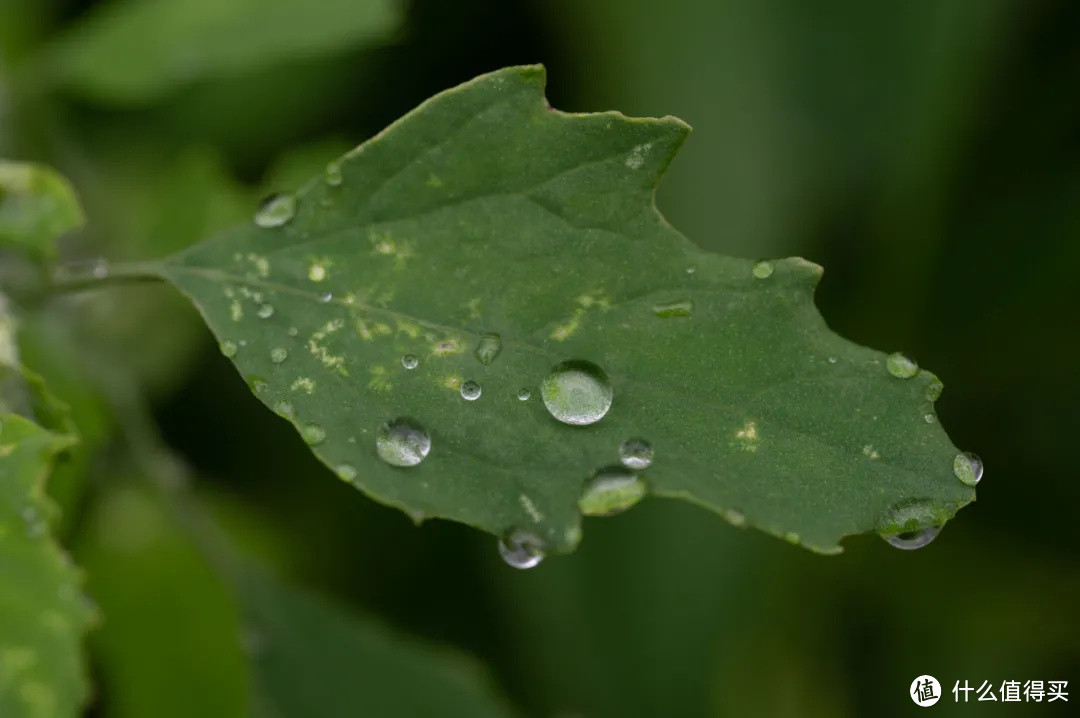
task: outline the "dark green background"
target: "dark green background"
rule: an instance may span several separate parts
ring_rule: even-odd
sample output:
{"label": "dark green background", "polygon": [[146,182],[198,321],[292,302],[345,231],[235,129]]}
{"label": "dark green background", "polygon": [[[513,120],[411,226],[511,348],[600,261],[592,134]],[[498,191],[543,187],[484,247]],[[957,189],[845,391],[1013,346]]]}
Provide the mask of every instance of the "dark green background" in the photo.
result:
{"label": "dark green background", "polygon": [[[918,711],[905,695],[915,675],[934,674],[948,693],[934,710],[951,714],[1066,715],[1071,704],[952,704],[954,681],[1067,680],[1080,692],[1079,473],[1077,469],[1080,219],[1080,4],[1068,0],[966,0],[869,3],[856,0],[562,0],[554,2],[415,0],[400,30],[384,41],[285,61],[229,79],[208,74],[151,99],[108,98],[57,78],[41,58],[106,2],[0,0],[0,156],[50,162],[72,177],[86,204],[90,225],[63,245],[66,259],[160,257],[248,216],[261,193],[294,187],[329,158],[363,140],[431,94],[497,66],[542,61],[549,69],[551,103],[561,109],[679,116],[695,128],[660,189],[658,204],[673,224],[703,248],[746,257],[805,256],[827,268],[817,299],[830,326],[851,339],[888,351],[904,350],[944,379],[945,391],[935,408],[957,445],[979,452],[988,468],[978,496],[924,551],[898,552],[872,535],[850,539],[841,557],[816,556],[681,503],[649,500],[621,517],[586,520],[582,549],[523,573],[504,567],[489,536],[437,521],[415,529],[406,516],[368,501],[317,463],[293,430],[259,405],[184,302],[166,287],[121,289],[72,301],[39,318],[40,346],[59,332],[137,381],[153,404],[165,438],[204,477],[196,485],[240,542],[297,581],[377,615],[406,632],[464,648],[489,666],[503,692],[528,716],[886,716]],[[110,606],[145,607],[126,624],[147,674],[125,678],[108,669],[127,644],[101,630],[92,642],[98,691],[92,716],[131,715],[130,681],[152,685],[151,697],[182,716],[203,686],[225,683],[230,660],[178,661],[148,678],[187,639],[176,622],[198,624],[200,584],[214,579],[181,549],[109,572],[95,585],[94,564],[109,561],[109,545],[99,545],[100,504],[119,481],[116,433],[105,419],[83,428],[94,449],[55,491],[67,494],[66,539],[92,571],[89,585],[108,617]],[[78,376],[84,348],[52,353],[57,375]],[[206,619],[217,626],[224,608],[211,596]],[[51,326],[56,316],[68,316],[69,331]],[[130,596],[154,596],[152,609]]]}

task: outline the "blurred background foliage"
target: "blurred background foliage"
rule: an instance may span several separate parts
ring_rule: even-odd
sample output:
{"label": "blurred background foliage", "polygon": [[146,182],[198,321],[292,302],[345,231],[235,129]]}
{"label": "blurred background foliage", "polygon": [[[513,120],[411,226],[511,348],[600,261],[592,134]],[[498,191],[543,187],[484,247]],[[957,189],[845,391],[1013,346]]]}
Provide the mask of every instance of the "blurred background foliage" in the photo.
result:
{"label": "blurred background foliage", "polygon": [[[954,681],[1067,680],[1080,690],[1080,538],[1075,519],[1080,490],[1071,444],[1080,425],[1077,316],[1080,300],[1080,4],[1067,0],[918,0],[902,3],[783,0],[488,0],[0,0],[0,156],[51,163],[73,180],[85,205],[89,224],[64,240],[63,259],[78,262],[164,256],[248,216],[261,194],[290,188],[436,91],[507,64],[542,62],[549,67],[551,104],[565,110],[680,116],[696,129],[659,189],[658,205],[676,227],[707,249],[749,257],[802,255],[827,267],[817,300],[828,322],[845,337],[886,350],[903,349],[945,380],[939,416],[958,445],[980,453],[988,469],[978,497],[926,550],[900,553],[872,536],[851,538],[840,558],[815,556],[683,504],[652,500],[619,517],[587,520],[581,550],[524,573],[503,566],[489,536],[436,521],[419,527],[333,478],[285,423],[265,410],[215,348],[196,313],[169,288],[137,286],[71,296],[39,305],[24,323],[22,355],[73,408],[84,442],[53,480],[52,492],[64,506],[63,537],[85,568],[106,622],[90,637],[95,716],[237,715],[250,708],[249,682],[271,687],[278,708],[321,692],[307,681],[328,678],[322,715],[383,715],[385,695],[346,685],[373,664],[331,620],[380,622],[397,633],[462,649],[429,670],[454,691],[456,670],[479,676],[476,657],[517,714],[529,716],[888,716],[916,709],[903,696],[915,675],[933,674],[950,690]],[[193,489],[234,543],[289,582],[323,594],[332,604],[284,593],[267,605],[261,578],[234,593],[140,482],[131,455],[144,418],[130,406],[148,400],[165,441],[194,469]],[[1065,715],[1057,703],[1010,705],[1011,715]],[[956,715],[978,714],[987,704],[949,705]],[[254,641],[265,660],[245,666]]]}

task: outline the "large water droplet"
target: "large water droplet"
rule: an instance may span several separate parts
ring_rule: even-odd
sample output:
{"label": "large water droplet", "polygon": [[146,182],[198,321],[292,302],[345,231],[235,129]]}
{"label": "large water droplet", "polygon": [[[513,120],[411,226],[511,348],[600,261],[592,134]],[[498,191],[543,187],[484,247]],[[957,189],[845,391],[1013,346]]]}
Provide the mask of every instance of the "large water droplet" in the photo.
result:
{"label": "large water droplet", "polygon": [[219,348],[222,354],[226,357],[231,358],[235,356],[238,351],[238,347],[236,343],[229,340],[227,340],[220,343]]}
{"label": "large water droplet", "polygon": [[647,468],[651,464],[653,457],[653,450],[650,444],[646,440],[639,438],[631,438],[622,442],[619,449],[620,462],[629,469],[640,470]]}
{"label": "large water droplet", "polygon": [[460,393],[463,398],[468,401],[474,401],[480,397],[482,392],[482,387],[477,382],[470,380],[463,383],[460,389]]}
{"label": "large water droplet", "polygon": [[416,422],[407,418],[398,418],[381,426],[376,437],[376,449],[380,458],[389,465],[400,467],[410,467],[421,463],[430,451],[431,439],[427,432]]}
{"label": "large water droplet", "polygon": [[607,516],[621,512],[631,507],[643,498],[646,492],[645,482],[634,473],[622,467],[608,467],[597,472],[586,484],[578,501],[578,507],[582,514],[590,516]]}
{"label": "large water droplet", "polygon": [[335,160],[330,162],[326,165],[324,177],[326,183],[331,186],[338,186],[342,184],[343,176],[340,162]]}
{"label": "large water droplet", "polygon": [[498,546],[501,557],[509,566],[520,569],[527,569],[532,568],[539,564],[545,556],[543,542],[535,535],[527,531],[518,530],[510,533],[500,539]]}
{"label": "large water droplet", "polygon": [[983,464],[980,458],[975,454],[971,452],[965,452],[959,454],[955,457],[953,467],[954,473],[961,482],[969,486],[975,486],[980,482],[983,475]]}
{"label": "large water droplet", "polygon": [[269,304],[262,304],[257,308],[256,313],[259,318],[266,319],[272,317],[275,311],[273,306]]}
{"label": "large water droplet", "polygon": [[317,445],[323,442],[326,438],[326,432],[322,427],[316,424],[309,424],[302,428],[301,433],[303,440],[310,445]]}
{"label": "large water droplet", "polygon": [[769,277],[773,274],[774,270],[773,264],[771,262],[763,260],[758,262],[753,266],[752,271],[753,276],[760,279],[764,279]]}
{"label": "large water droplet", "polygon": [[415,355],[407,354],[402,356],[401,361],[402,366],[407,370],[411,370],[417,368],[419,365],[419,359]]}
{"label": "large water droplet", "polygon": [[903,379],[914,377],[918,373],[919,369],[916,362],[902,353],[896,352],[886,357],[886,369],[892,376]]}
{"label": "large water droplet", "polygon": [[490,365],[498,356],[502,348],[502,344],[500,335],[495,333],[487,333],[480,337],[474,353],[475,357],[484,365]]}
{"label": "large water droplet", "polygon": [[691,317],[693,310],[693,304],[692,300],[687,299],[685,300],[675,301],[657,304],[652,307],[652,310],[655,315],[662,318],[681,317]]}
{"label": "large water droplet", "polygon": [[947,512],[937,509],[931,500],[925,499],[913,499],[900,502],[890,507],[881,518],[878,529],[883,539],[895,547],[906,550],[918,549],[928,544],[935,539],[948,516]]}
{"label": "large water droplet", "polygon": [[265,198],[260,204],[254,216],[254,221],[257,226],[264,228],[272,228],[282,226],[292,220],[296,213],[297,205],[297,200],[295,196],[290,194],[272,194]]}
{"label": "large water droplet", "polygon": [[288,353],[286,349],[282,347],[276,347],[271,349],[270,356],[272,362],[278,364],[282,363],[288,358]]}
{"label": "large water droplet", "polygon": [[583,360],[571,360],[558,365],[541,384],[541,397],[547,409],[552,416],[563,423],[574,425],[588,425],[596,422],[605,416],[612,402],[613,391],[605,373],[596,365]]}

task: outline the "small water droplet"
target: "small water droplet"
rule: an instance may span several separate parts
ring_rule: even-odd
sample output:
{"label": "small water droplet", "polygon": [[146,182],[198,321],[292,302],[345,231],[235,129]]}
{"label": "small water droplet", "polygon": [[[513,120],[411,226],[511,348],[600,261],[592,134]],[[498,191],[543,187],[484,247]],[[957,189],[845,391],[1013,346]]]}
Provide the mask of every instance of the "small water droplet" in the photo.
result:
{"label": "small water droplet", "polygon": [[276,347],[271,350],[270,355],[271,361],[276,364],[280,364],[286,360],[288,356],[288,353],[286,349],[282,347]]}
{"label": "small water droplet", "polygon": [[914,377],[918,373],[919,369],[916,362],[902,353],[896,352],[886,357],[886,369],[892,376],[903,379]]}
{"label": "small water droplet", "polygon": [[319,295],[319,300],[323,303],[329,303],[333,298],[332,292],[326,292]]}
{"label": "small water droplet", "polygon": [[381,426],[376,437],[376,450],[380,458],[389,465],[400,467],[410,467],[421,463],[430,451],[431,443],[430,435],[418,424],[409,418],[398,418]]}
{"label": "small water droplet", "polygon": [[298,335],[298,331],[297,327],[293,326],[288,328],[287,333],[289,336],[294,337]]}
{"label": "small water droplet", "polygon": [[836,364],[839,360],[835,357],[831,356],[827,358],[827,361],[831,364]]}
{"label": "small water droplet", "polygon": [[411,370],[417,368],[420,362],[419,358],[414,355],[407,354],[402,356],[401,361],[402,366],[407,370]]}
{"label": "small water droplet", "polygon": [[357,475],[357,470],[351,464],[339,464],[335,471],[338,477],[346,481],[353,481]]}
{"label": "small water droplet", "polygon": [[283,400],[276,403],[274,407],[275,413],[288,418],[293,418],[295,411],[293,405],[287,401]]}
{"label": "small water droplet", "polygon": [[265,380],[259,379],[253,379],[251,385],[253,390],[257,393],[263,393],[269,389],[269,384]]}
{"label": "small water droplet", "polygon": [[693,310],[693,303],[691,299],[682,300],[656,304],[652,308],[653,313],[658,317],[664,318],[679,317],[691,317]]}
{"label": "small water droplet", "polygon": [[309,424],[302,428],[301,433],[303,440],[309,445],[317,445],[323,442],[326,438],[326,432],[322,427],[316,424]]}
{"label": "small water droplet", "polygon": [[619,449],[619,454],[621,463],[628,468],[635,470],[641,470],[647,468],[652,463],[653,455],[653,450],[650,444],[646,440],[639,438],[630,438],[622,442]]}
{"label": "small water droplet", "polygon": [[109,276],[110,268],[108,261],[102,258],[99,258],[93,262],[92,270],[91,270],[93,278],[103,279]]}
{"label": "small water droplet", "polygon": [[531,392],[528,388],[523,388],[517,393],[517,397],[519,401],[528,401],[531,397]]}
{"label": "small water droplet", "polygon": [[262,304],[257,308],[256,313],[259,318],[267,319],[273,316],[275,310],[273,306],[269,304]]}
{"label": "small water droplet", "polygon": [[549,413],[556,419],[564,423],[574,425],[587,425],[595,423],[605,416],[611,405],[613,397],[613,391],[606,375],[596,364],[582,360],[570,360],[555,367],[552,372],[541,384],[541,397]]}
{"label": "small water droplet", "polygon": [[331,186],[338,186],[342,184],[343,176],[340,162],[336,161],[331,161],[326,165],[324,177],[326,183]]}
{"label": "small water droplet", "polygon": [[490,365],[498,356],[502,348],[502,344],[500,335],[495,333],[487,333],[480,337],[476,348],[474,352],[475,357],[484,365]]}
{"label": "small water droplet", "polygon": [[297,200],[295,196],[290,194],[272,194],[265,198],[260,204],[254,216],[254,221],[257,226],[264,228],[271,228],[283,226],[292,220],[296,213],[297,207]]}
{"label": "small water droplet", "polygon": [[936,538],[949,514],[939,509],[928,499],[913,499],[900,502],[890,507],[879,522],[879,532],[883,539],[895,547],[906,550],[918,549],[928,544]]}
{"label": "small water droplet", "polygon": [[726,520],[734,526],[739,527],[744,527],[746,524],[746,518],[743,513],[735,509],[728,509],[723,512],[723,514]]}
{"label": "small water droplet", "polygon": [[923,416],[925,423],[929,424],[933,424],[935,421],[935,417],[932,413],[928,413]]}
{"label": "small water droplet", "polygon": [[753,276],[760,279],[764,279],[770,277],[774,271],[774,267],[772,263],[768,261],[763,260],[756,263],[753,267],[752,272]]}
{"label": "small water droplet", "polygon": [[975,486],[980,482],[983,475],[983,464],[980,458],[975,454],[971,452],[964,452],[959,454],[955,457],[953,467],[954,473],[961,482],[969,486]]}
{"label": "small water droplet", "polygon": [[482,387],[475,381],[470,380],[463,383],[460,389],[460,393],[463,399],[470,401],[474,401],[480,397],[482,393]]}
{"label": "small water droplet", "polygon": [[601,469],[586,483],[578,502],[578,507],[582,514],[589,516],[607,516],[621,512],[631,507],[643,498],[646,492],[646,486],[643,480],[633,472],[620,466]]}
{"label": "small water droplet", "polygon": [[798,533],[793,531],[789,531],[784,534],[784,539],[789,543],[793,545],[798,545],[800,542],[800,537]]}
{"label": "small water droplet", "polygon": [[320,282],[326,279],[327,273],[327,268],[322,262],[312,262],[308,268],[308,280],[315,282]]}
{"label": "small water droplet", "polygon": [[688,275],[692,275],[696,272],[696,268],[692,267],[689,267],[685,270]]}
{"label": "small water droplet", "polygon": [[535,535],[526,531],[518,530],[510,533],[500,539],[498,546],[501,557],[509,566],[519,569],[529,569],[534,567],[542,561],[545,555],[543,542]]}
{"label": "small water droplet", "polygon": [[943,391],[943,383],[937,376],[932,376],[926,390],[926,396],[929,401],[934,402],[940,397]]}
{"label": "small water droplet", "polygon": [[227,340],[220,343],[219,348],[221,352],[225,357],[230,358],[234,357],[238,351],[237,343]]}

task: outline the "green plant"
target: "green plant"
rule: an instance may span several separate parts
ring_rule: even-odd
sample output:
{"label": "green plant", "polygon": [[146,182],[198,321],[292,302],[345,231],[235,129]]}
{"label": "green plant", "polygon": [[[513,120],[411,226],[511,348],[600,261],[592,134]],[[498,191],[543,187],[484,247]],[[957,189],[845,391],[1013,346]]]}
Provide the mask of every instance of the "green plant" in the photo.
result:
{"label": "green plant", "polygon": [[[572,551],[582,538],[581,515],[609,515],[629,508],[646,494],[671,496],[710,508],[735,525],[755,527],[823,554],[840,552],[839,539],[854,533],[877,531],[908,548],[924,542],[973,497],[982,466],[947,440],[933,409],[942,383],[901,354],[885,355],[841,339],[826,328],[812,301],[822,269],[802,259],[739,261],[698,250],[661,219],[652,201],[657,181],[689,130],[679,119],[635,120],[613,112],[575,115],[554,111],[543,99],[544,71],[538,67],[505,68],[432,98],[384,131],[326,166],[297,192],[267,197],[252,220],[164,260],[56,266],[55,238],[81,222],[82,213],[68,184],[47,169],[25,164],[0,164],[0,238],[6,259],[0,309],[0,559],[8,575],[24,576],[5,600],[0,629],[7,637],[1,658],[0,705],[5,715],[72,715],[90,694],[78,663],[79,644],[95,613],[80,598],[74,571],[45,534],[50,505],[42,489],[47,472],[58,452],[69,451],[77,475],[80,450],[67,408],[48,395],[32,368],[44,371],[50,355],[71,347],[46,325],[64,319],[63,294],[164,278],[190,297],[256,396],[293,426],[337,477],[418,521],[450,518],[499,536],[506,562],[519,567],[533,566],[546,554]],[[207,556],[230,592],[237,597],[250,642],[250,679],[265,710],[299,716],[316,699],[334,692],[320,715],[350,715],[351,706],[366,702],[374,714],[504,715],[475,678],[424,648],[404,645],[370,625],[270,578],[240,554],[210,510],[185,488],[187,471],[158,439],[137,388],[112,366],[86,368],[87,391],[71,395],[80,426],[117,420],[130,479],[108,488],[109,498],[91,524],[106,535],[103,545],[156,546],[164,552],[173,540],[162,524],[175,526]],[[366,681],[316,668],[361,662]],[[28,350],[43,366],[20,361],[18,325],[29,328]],[[143,571],[147,556],[136,550],[121,560]],[[285,676],[304,676],[301,689],[283,690]],[[108,572],[110,559],[91,554],[89,564]],[[426,686],[403,703],[403,684]],[[336,657],[315,663],[308,654],[322,650]],[[225,663],[246,659],[232,648]]]}

